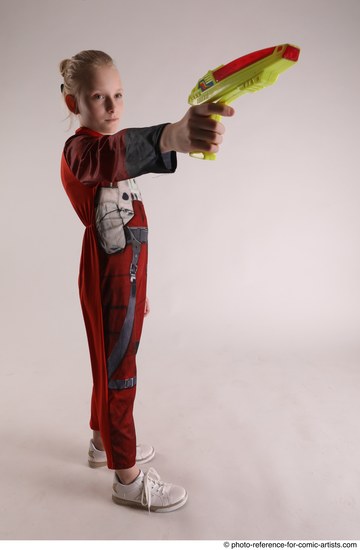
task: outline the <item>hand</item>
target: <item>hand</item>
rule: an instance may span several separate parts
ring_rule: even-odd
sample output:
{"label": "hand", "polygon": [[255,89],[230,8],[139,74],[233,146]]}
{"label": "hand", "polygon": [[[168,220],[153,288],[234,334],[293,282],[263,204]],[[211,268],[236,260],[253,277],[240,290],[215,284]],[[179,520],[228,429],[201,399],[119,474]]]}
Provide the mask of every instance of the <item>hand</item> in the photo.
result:
{"label": "hand", "polygon": [[215,114],[223,116],[233,116],[235,112],[232,107],[218,103],[205,103],[200,105],[191,107],[180,121],[166,126],[163,131],[160,140],[160,148],[161,152],[175,151],[183,153],[189,153],[194,151],[216,153],[219,151],[219,147],[222,142],[225,129],[223,124],[211,118],[211,115]]}
{"label": "hand", "polygon": [[150,306],[148,298],[146,298],[145,303],[144,316],[146,317],[150,312]]}

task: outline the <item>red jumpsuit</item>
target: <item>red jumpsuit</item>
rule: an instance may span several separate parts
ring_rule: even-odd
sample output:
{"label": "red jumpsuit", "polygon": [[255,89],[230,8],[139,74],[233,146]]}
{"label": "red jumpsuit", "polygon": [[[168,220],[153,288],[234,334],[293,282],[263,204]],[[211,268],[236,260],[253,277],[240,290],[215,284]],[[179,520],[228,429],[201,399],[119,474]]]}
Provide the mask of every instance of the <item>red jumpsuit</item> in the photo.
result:
{"label": "red jumpsuit", "polygon": [[133,415],[133,407],[136,389],[136,356],[142,329],[146,295],[147,249],[147,221],[140,194],[133,178],[149,172],[164,173],[175,172],[177,155],[173,152],[162,155],[159,149],[159,140],[165,124],[148,128],[126,129],[108,137],[87,128],[81,128],[66,142],[61,163],[61,177],[66,192],[74,208],[85,227],[80,265],[79,282],[80,299],[88,338],[93,378],[93,388],[90,425],[91,429],[100,431],[106,452],[109,469],[123,469],[132,467],[136,460],[136,436]]}

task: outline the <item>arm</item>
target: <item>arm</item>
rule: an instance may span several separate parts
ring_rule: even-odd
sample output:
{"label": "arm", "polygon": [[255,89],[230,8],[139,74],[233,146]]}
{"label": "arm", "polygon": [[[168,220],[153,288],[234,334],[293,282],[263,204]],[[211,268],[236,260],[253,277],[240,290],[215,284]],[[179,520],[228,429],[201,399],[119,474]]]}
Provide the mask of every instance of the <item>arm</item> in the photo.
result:
{"label": "arm", "polygon": [[223,124],[211,118],[211,115],[231,116],[235,113],[232,107],[220,104],[208,103],[197,106],[191,107],[180,121],[172,124],[164,124],[147,128],[136,128],[123,130],[113,135],[97,137],[80,134],[73,136],[67,141],[64,152],[67,163],[74,174],[82,183],[93,185],[100,182],[109,183],[139,176],[147,172],[165,173],[174,172],[176,168],[176,152],[187,153],[196,150],[210,152],[218,152],[225,129]]}
{"label": "arm", "polygon": [[136,128],[123,130],[112,135],[103,136],[81,131],[66,142],[64,152],[67,163],[78,180],[87,185],[94,185],[100,183],[110,183],[136,177],[148,172],[163,173],[175,172],[176,166],[176,156],[175,152],[161,153],[159,145],[160,136],[166,125],[163,124],[147,128]]}

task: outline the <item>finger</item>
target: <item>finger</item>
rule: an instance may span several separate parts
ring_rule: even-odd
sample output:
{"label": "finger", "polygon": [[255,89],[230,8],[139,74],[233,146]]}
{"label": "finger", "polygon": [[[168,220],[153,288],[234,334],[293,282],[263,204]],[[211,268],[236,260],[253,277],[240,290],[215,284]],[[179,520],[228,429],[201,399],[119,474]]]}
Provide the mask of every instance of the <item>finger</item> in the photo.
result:
{"label": "finger", "polygon": [[229,117],[235,115],[235,110],[231,106],[220,103],[204,103],[193,107],[194,112],[199,115],[203,116],[207,116],[213,114]]}
{"label": "finger", "polygon": [[222,123],[211,118],[202,116],[200,117],[197,116],[189,121],[189,128],[192,134],[196,134],[197,131],[205,131],[215,135],[223,135],[225,132],[225,127]]}
{"label": "finger", "polygon": [[191,142],[191,152],[197,152],[214,153],[218,153],[219,149],[219,146],[215,144],[199,140],[195,140]]}
{"label": "finger", "polygon": [[193,128],[190,134],[190,138],[191,142],[198,141],[203,141],[209,143],[217,144],[218,145],[222,143],[223,139],[222,134],[197,127]]}

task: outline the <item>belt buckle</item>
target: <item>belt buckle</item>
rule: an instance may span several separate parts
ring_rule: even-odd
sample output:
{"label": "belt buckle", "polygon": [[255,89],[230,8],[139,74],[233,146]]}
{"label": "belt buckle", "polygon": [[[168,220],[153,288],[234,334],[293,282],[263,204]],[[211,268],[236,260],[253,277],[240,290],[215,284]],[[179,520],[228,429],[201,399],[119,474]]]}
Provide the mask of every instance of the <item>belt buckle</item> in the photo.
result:
{"label": "belt buckle", "polygon": [[136,275],[138,267],[139,266],[135,265],[132,263],[130,267],[130,282],[133,283],[136,279]]}

